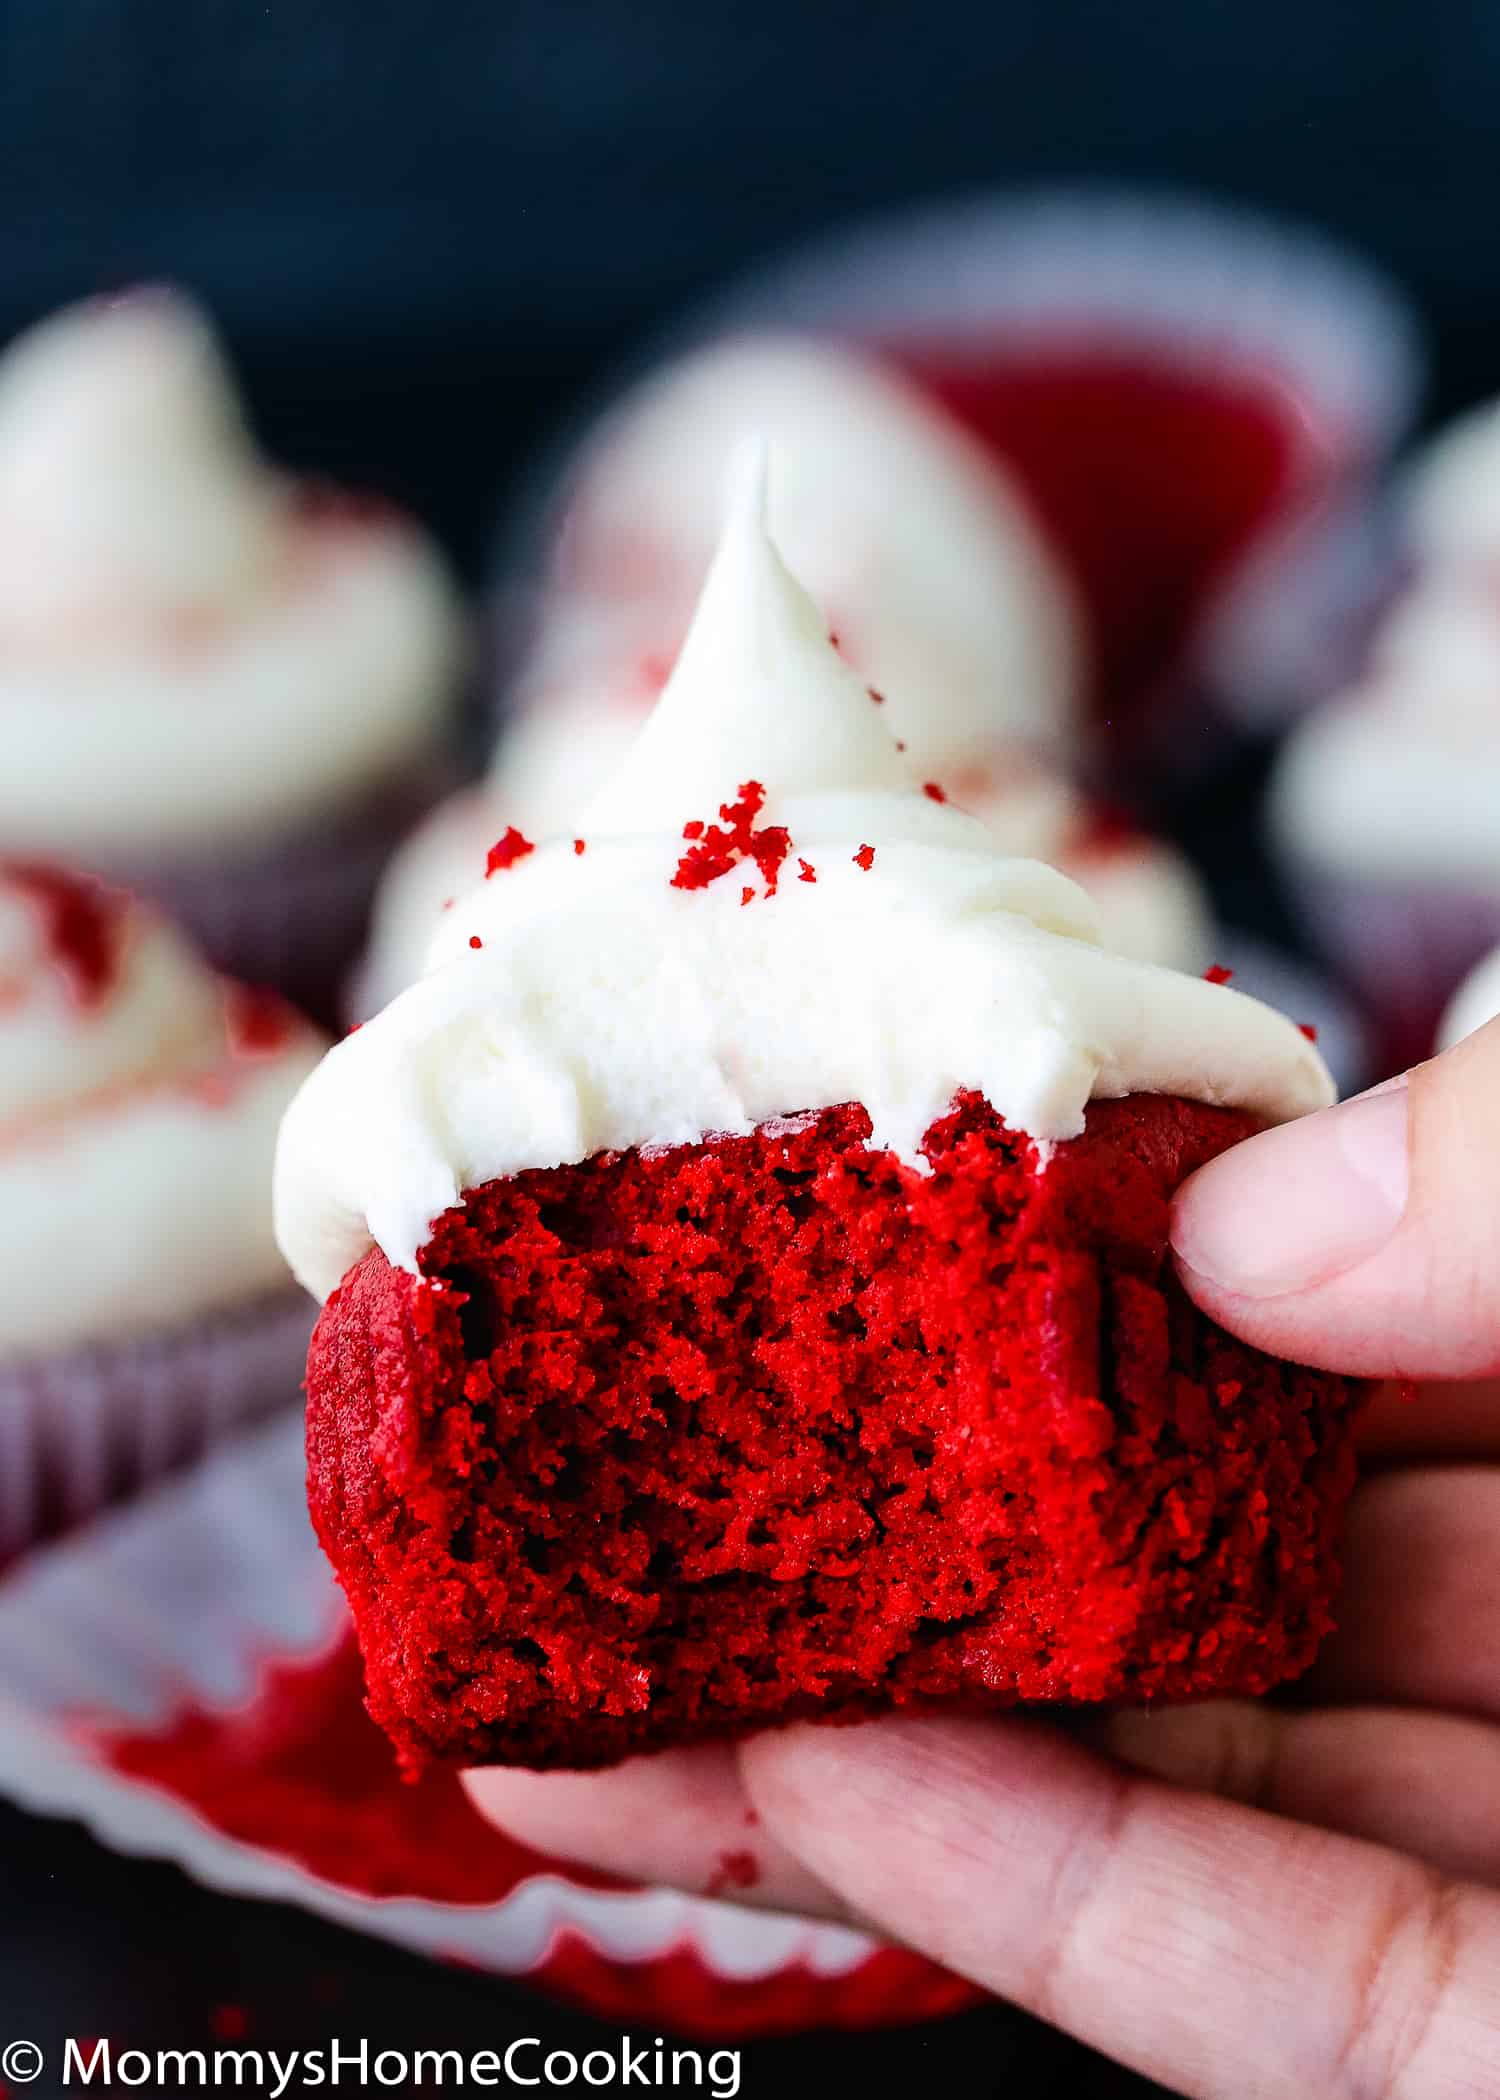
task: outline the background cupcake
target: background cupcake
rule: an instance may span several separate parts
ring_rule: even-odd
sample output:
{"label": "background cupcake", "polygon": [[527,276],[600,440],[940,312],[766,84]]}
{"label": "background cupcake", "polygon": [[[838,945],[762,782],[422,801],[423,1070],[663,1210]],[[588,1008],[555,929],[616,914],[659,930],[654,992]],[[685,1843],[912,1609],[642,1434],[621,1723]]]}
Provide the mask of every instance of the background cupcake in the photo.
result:
{"label": "background cupcake", "polygon": [[730,455],[747,433],[775,435],[770,511],[843,655],[868,681],[919,783],[930,783],[988,821],[1005,851],[1061,864],[1092,889],[1113,946],[1148,960],[1201,968],[1212,946],[1207,897],[1181,854],[1101,812],[1066,776],[1080,739],[1080,698],[1088,675],[1082,613],[1026,502],[1000,467],[955,421],[894,370],[850,347],[771,333],[717,343],[650,374],[609,411],[577,451],[554,498],[555,549],[533,610],[535,629],[487,780],[443,807],[402,850],[382,886],[359,1004],[370,1012],[415,976],[443,904],[475,881],[489,847],[511,823],[533,840],[562,832],[628,749],[670,670],[715,543]]}
{"label": "background cupcake", "polygon": [[217,979],[163,919],[94,882],[28,863],[0,862],[0,1554],[190,1453],[224,1422],[294,1400],[309,1323],[272,1242],[268,1176],[276,1126],[286,1104],[326,1041],[276,998]]}
{"label": "background cupcake", "polygon": [[1381,1028],[1383,1063],[1393,1070],[1429,1053],[1442,1009],[1463,976],[1500,938],[1500,744],[1494,731],[1500,698],[1500,420],[1489,409],[1466,418],[1437,439],[1407,479],[1396,523],[1409,571],[1375,628],[1360,676],[1297,729],[1281,752],[1271,783],[1268,823],[1308,929],[1333,964],[1348,976]]}
{"label": "background cupcake", "polygon": [[435,790],[460,654],[456,603],[437,557],[414,527],[392,510],[299,483],[271,468],[255,450],[206,319],[179,295],[153,289],[66,310],[18,339],[0,361],[0,707],[8,756],[0,778],[0,847],[96,869],[162,900],[191,928],[215,964],[322,1005],[359,938],[375,873],[389,845]]}

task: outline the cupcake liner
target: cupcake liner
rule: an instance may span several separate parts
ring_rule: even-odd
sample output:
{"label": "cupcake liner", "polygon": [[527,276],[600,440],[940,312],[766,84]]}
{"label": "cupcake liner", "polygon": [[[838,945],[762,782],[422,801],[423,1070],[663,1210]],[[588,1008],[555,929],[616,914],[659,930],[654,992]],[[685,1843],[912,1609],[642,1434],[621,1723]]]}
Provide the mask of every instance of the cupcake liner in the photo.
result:
{"label": "cupcake liner", "polygon": [[266,847],[188,862],[113,862],[102,873],[156,902],[191,933],[216,968],[251,984],[273,986],[325,1026],[340,1026],[342,986],[363,945],[377,880],[397,843],[455,784],[449,768],[429,763],[404,779],[390,781],[349,810]]}
{"label": "cupcake liner", "polygon": [[[404,1786],[349,1677],[347,1614],[306,1519],[301,1421],[287,1417],[250,1434],[133,1506],[31,1560],[0,1583],[0,1791],[31,1811],[80,1819],[104,1842],[128,1854],[169,1859],[212,1888],[301,1906],[418,1951],[524,1978],[601,2013],[654,2019],[683,2033],[745,2037],[818,2025],[858,2026],[933,2017],[973,2001],[973,1988],[923,1960],[840,1927],[587,1877],[488,1831],[444,1770]],[[427,1886],[434,1852],[482,1861],[493,1882],[476,1901],[437,1900]],[[275,1685],[289,1669],[311,1710],[290,1740]],[[467,1816],[466,1839],[435,1848],[425,1834],[433,1814]],[[277,1781],[254,1810],[261,1828],[248,1835],[244,1800],[267,1773]],[[369,1761],[378,1747],[386,1766],[371,1779]]]}
{"label": "cupcake liner", "polygon": [[[1182,775],[1308,694],[1352,607],[1368,595],[1371,551],[1363,524],[1366,484],[1413,418],[1422,366],[1414,321],[1398,294],[1377,274],[1320,239],[1227,207],[1106,191],[974,196],[838,231],[735,284],[654,353],[658,356],[749,327],[791,327],[856,338],[896,357],[990,443],[1025,490],[1079,589],[1087,615],[1108,766]],[[518,542],[510,539],[506,626],[516,626]],[[553,478],[568,458],[564,445],[542,464]]]}
{"label": "cupcake liner", "polygon": [[314,1309],[301,1291],[288,1287],[229,1312],[213,1315],[184,1330],[0,1364],[0,1562],[131,1492],[205,1449],[232,1426],[283,1407],[299,1392]]}
{"label": "cupcake liner", "polygon": [[1461,980],[1500,940],[1500,891],[1451,884],[1386,882],[1335,875],[1324,869],[1292,863],[1287,869],[1294,905],[1315,944],[1353,988],[1369,1014],[1375,1041],[1375,1078],[1386,1077],[1432,1054],[1442,1013]]}

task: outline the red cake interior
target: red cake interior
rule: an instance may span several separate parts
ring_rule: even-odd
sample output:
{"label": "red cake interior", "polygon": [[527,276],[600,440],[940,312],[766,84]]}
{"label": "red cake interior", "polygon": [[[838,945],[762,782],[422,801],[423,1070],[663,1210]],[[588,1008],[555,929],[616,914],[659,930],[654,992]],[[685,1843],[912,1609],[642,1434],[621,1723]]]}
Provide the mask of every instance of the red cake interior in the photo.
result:
{"label": "red cake interior", "polygon": [[1306,1665],[1329,1621],[1334,1531],[1351,1475],[1346,1384],[1250,1352],[1196,1314],[1172,1275],[1166,1245],[1169,1195],[1186,1172],[1254,1127],[1243,1115],[1153,1096],[1093,1105],[1086,1134],[1046,1159],[972,1095],[927,1134],[928,1174],[867,1148],[868,1118],[854,1104],[743,1137],[593,1160],[482,1187],[437,1222],[418,1280],[370,1253],[324,1308],[308,1363],[313,1514],[355,1608],[374,1712],[406,1756],[582,1765],[797,1716],[850,1715],[888,1705],[1073,1702],[1265,1688]]}

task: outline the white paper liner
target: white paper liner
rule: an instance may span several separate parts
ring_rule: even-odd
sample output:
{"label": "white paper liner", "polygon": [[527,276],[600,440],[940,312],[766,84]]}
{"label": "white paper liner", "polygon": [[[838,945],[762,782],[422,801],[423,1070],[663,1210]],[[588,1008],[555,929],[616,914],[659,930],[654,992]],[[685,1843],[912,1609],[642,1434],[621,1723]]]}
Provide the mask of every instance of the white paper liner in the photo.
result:
{"label": "white paper liner", "polygon": [[231,1428],[284,1407],[300,1390],[314,1311],[304,1293],[289,1284],[242,1307],[198,1317],[187,1329],[90,1347],[76,1347],[21,1361],[0,1361],[0,1562],[9,1558],[48,1530],[77,1521],[206,1449]]}
{"label": "white paper liner", "polygon": [[757,1981],[796,1967],[822,1978],[848,1977],[877,1951],[874,1940],[843,1928],[660,1890],[609,1892],[581,1888],[560,1871],[530,1876],[500,1904],[479,1906],[359,1896],[261,1848],[227,1837],[175,1796],[109,1768],[70,1725],[83,1712],[136,1726],[164,1723],[183,1702],[224,1710],[249,1699],[267,1658],[311,1660],[327,1652],[345,1628],[345,1608],[306,1518],[301,1418],[294,1414],[242,1438],[189,1474],[23,1565],[0,1584],[0,1792],[34,1812],[76,1818],[120,1852],[172,1861],[210,1887],[288,1903],[425,1953],[466,1960],[510,1976],[535,1971],[570,1930],[612,1960],[636,1964],[691,1948],[714,1973],[732,1982]]}

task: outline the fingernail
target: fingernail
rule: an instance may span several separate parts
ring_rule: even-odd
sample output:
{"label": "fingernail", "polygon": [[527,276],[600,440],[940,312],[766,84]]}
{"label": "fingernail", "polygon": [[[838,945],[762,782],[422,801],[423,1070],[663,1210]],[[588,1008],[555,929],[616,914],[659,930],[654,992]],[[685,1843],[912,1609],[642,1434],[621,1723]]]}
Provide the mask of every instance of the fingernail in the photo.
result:
{"label": "fingernail", "polygon": [[1324,1284],[1370,1258],[1391,1238],[1405,1211],[1409,1185],[1407,1088],[1403,1085],[1372,1093],[1258,1135],[1208,1163],[1185,1183],[1174,1205],[1171,1242],[1182,1264],[1214,1285],[1247,1297],[1265,1298]]}

